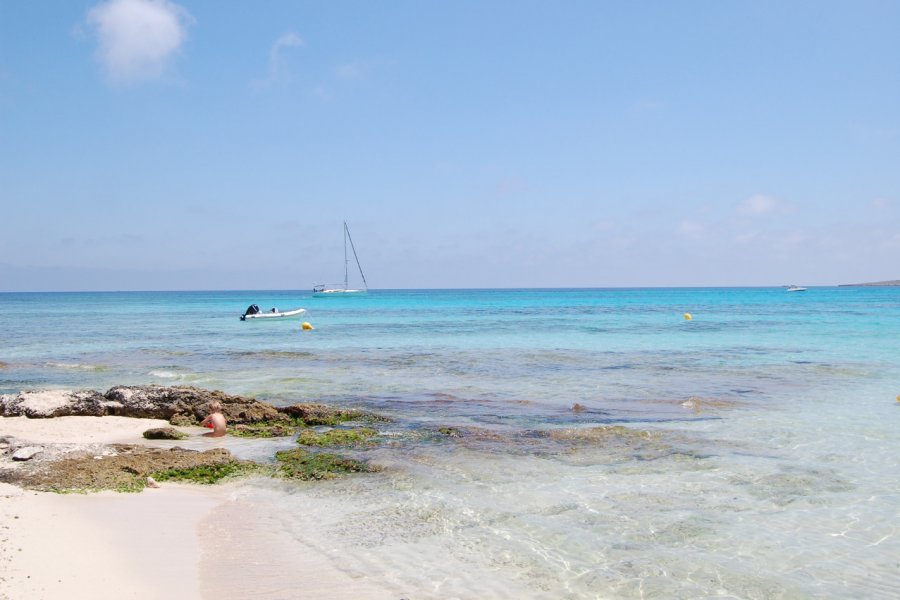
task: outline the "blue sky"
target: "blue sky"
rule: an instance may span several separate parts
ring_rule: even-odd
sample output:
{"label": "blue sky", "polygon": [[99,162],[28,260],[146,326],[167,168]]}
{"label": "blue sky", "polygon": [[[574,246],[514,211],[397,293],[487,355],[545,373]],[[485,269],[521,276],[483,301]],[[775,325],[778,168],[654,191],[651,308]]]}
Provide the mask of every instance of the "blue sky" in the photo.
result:
{"label": "blue sky", "polygon": [[574,287],[829,284],[900,279],[900,2],[821,2],[540,2],[444,1],[248,2],[136,0],[32,2],[0,1],[0,290],[303,289],[342,277],[342,219],[348,221],[372,288],[483,287]]}

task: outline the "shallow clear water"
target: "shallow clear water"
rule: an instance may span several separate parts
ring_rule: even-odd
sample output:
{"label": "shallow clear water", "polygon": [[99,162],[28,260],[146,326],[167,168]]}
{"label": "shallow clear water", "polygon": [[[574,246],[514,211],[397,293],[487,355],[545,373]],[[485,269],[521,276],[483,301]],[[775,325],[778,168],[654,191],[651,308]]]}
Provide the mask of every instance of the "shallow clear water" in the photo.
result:
{"label": "shallow clear water", "polygon": [[[117,384],[187,384],[253,396],[279,404],[317,400],[378,410],[397,419],[381,428],[397,442],[360,454],[385,468],[382,473],[321,484],[284,485],[260,481],[240,485],[239,498],[276,522],[301,548],[322,550],[339,566],[400,597],[645,598],[869,598],[900,597],[900,438],[897,434],[900,385],[900,288],[814,288],[798,294],[779,288],[732,289],[374,291],[362,298],[313,298],[302,292],[0,294],[0,394],[47,387],[106,389]],[[306,307],[315,331],[301,331],[299,321],[239,322],[238,315],[254,301],[264,309]],[[621,434],[599,440],[553,438],[548,430],[590,427],[614,423],[651,436]],[[257,459],[270,449],[255,442],[227,440],[234,452]],[[455,438],[425,434],[447,424],[477,434]]]}

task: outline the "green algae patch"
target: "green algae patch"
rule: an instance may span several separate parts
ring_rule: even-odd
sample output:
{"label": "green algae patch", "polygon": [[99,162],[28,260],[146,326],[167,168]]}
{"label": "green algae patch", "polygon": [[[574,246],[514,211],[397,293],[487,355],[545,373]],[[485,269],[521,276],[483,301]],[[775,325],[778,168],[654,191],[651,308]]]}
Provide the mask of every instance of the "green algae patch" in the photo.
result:
{"label": "green algae patch", "polygon": [[[389,418],[383,416],[354,409],[339,409],[320,404],[296,404],[291,406],[278,408],[279,417],[252,422],[244,422],[233,424],[229,421],[229,433],[238,437],[257,438],[286,437],[299,432],[308,436],[313,436],[305,431],[308,427],[319,426],[329,426],[334,427],[349,421],[360,421],[368,423],[390,422]],[[328,443],[321,444],[313,442],[307,445],[333,445]],[[348,445],[338,443],[336,445]]]}
{"label": "green algae patch", "polygon": [[111,490],[122,492],[138,492],[146,487],[146,478],[170,471],[201,469],[204,474],[197,474],[196,479],[211,478],[216,474],[224,476],[233,472],[234,467],[220,466],[238,462],[227,450],[219,448],[201,452],[177,448],[163,449],[129,445],[113,445],[108,447],[99,455],[88,453],[55,461],[30,464],[22,468],[0,471],[0,481],[13,484],[28,489],[66,493],[84,493]]}
{"label": "green algae patch", "polygon": [[284,478],[306,480],[320,480],[333,479],[347,474],[356,473],[374,472],[379,470],[365,462],[346,457],[328,453],[316,453],[298,448],[295,449],[277,452],[275,456],[278,462],[277,474]]}
{"label": "green algae patch", "polygon": [[263,438],[284,437],[292,435],[306,426],[302,421],[295,419],[290,420],[276,421],[266,421],[255,423],[249,423],[233,425],[228,428],[228,433],[233,436],[245,438]]}
{"label": "green algae patch", "polygon": [[375,444],[373,438],[377,435],[377,431],[369,428],[360,428],[356,429],[334,429],[324,432],[319,432],[309,429],[301,431],[296,442],[301,445],[308,446],[328,447],[337,446],[366,446]]}
{"label": "green algae patch", "polygon": [[191,467],[177,468],[168,469],[164,471],[155,472],[151,475],[158,481],[176,481],[203,484],[214,484],[226,478],[231,478],[259,472],[260,468],[256,464],[233,460],[225,463],[203,464]]}

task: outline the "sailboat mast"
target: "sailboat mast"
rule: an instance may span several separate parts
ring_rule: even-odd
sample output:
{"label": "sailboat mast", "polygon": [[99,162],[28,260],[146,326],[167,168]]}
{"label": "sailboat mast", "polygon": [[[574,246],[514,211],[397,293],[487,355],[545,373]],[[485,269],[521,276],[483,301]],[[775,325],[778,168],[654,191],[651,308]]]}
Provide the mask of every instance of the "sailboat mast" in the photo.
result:
{"label": "sailboat mast", "polygon": [[[367,292],[367,283],[356,253],[355,246],[350,235],[349,230],[345,222],[344,221],[345,233],[346,236],[350,241],[351,248],[364,286],[364,288]],[[345,245],[345,253],[346,251],[346,243]]]}
{"label": "sailboat mast", "polygon": [[348,263],[347,246],[348,230],[346,222],[343,222],[344,230],[344,258],[345,266],[344,289],[348,289]]}

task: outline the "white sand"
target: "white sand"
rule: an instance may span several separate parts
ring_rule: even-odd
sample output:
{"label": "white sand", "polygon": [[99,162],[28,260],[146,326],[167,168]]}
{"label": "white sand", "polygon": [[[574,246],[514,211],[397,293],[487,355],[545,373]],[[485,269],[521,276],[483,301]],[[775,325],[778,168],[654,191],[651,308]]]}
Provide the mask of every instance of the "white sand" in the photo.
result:
{"label": "white sand", "polygon": [[141,443],[146,440],[141,435],[146,429],[170,426],[167,421],[155,419],[142,419],[112,416],[100,417],[74,416],[66,416],[46,419],[32,419],[25,417],[0,417],[0,438],[7,435],[37,443],[134,443]]}
{"label": "white sand", "polygon": [[113,492],[90,495],[63,495],[25,491],[0,483],[0,533],[3,550],[0,557],[0,599],[119,599],[201,598],[198,568],[200,552],[197,523],[222,500],[221,490],[172,485],[138,494],[120,494]]}
{"label": "white sand", "polygon": [[[240,483],[210,486],[163,483],[159,489],[148,489],[138,494],[103,493],[90,495],[39,493],[0,483],[0,600],[198,599],[287,598],[380,600],[399,597],[376,587],[359,575],[352,576],[336,568],[326,557],[310,549],[324,544],[307,545],[287,537],[278,527],[273,515],[241,499]],[[15,418],[0,418],[0,437],[9,435],[36,443],[142,443],[144,429],[168,425],[165,421],[116,417],[63,417],[51,419]]]}

